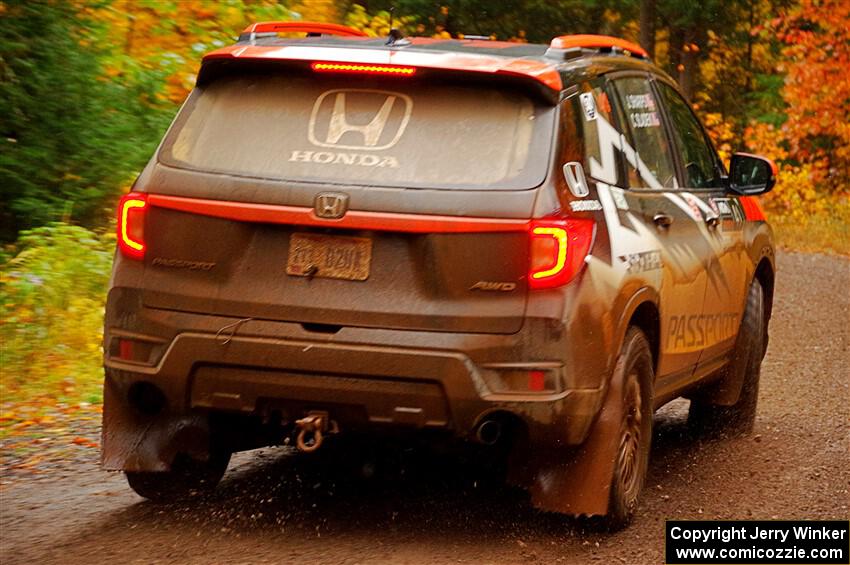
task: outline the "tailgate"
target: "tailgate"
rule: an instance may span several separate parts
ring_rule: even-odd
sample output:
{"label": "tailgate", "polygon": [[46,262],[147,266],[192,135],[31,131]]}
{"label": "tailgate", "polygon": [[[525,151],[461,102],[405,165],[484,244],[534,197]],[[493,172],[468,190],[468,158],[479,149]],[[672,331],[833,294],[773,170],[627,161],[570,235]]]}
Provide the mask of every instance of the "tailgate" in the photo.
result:
{"label": "tailgate", "polygon": [[[520,231],[489,233],[416,233],[333,229],[237,221],[152,206],[148,214],[146,229],[148,247],[143,288],[144,303],[151,307],[202,313],[316,324],[464,332],[513,333],[521,328],[526,303],[527,233]],[[322,268],[311,277],[288,273],[303,271],[304,259],[290,256],[304,245],[305,240],[318,246],[318,253],[338,253],[341,269]],[[355,257],[352,269],[351,253],[363,253],[364,246],[368,246],[369,258]],[[497,288],[483,283],[503,283]]]}

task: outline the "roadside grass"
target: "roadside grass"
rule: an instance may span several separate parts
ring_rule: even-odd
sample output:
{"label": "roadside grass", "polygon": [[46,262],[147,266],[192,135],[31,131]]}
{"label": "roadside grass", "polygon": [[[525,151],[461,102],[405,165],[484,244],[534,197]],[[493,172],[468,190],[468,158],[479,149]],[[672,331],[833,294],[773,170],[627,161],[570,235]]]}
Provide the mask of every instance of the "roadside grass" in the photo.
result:
{"label": "roadside grass", "polygon": [[767,211],[767,218],[773,229],[778,247],[787,250],[805,252],[830,253],[850,256],[850,215],[845,208],[837,211],[825,211],[801,217]]}
{"label": "roadside grass", "polygon": [[23,233],[14,247],[6,251],[6,257],[0,265],[0,425],[0,439],[62,418],[69,413],[98,409],[102,401],[102,355],[101,351],[103,308],[114,248],[114,237],[111,232],[103,233],[93,232],[80,227],[57,223]]}

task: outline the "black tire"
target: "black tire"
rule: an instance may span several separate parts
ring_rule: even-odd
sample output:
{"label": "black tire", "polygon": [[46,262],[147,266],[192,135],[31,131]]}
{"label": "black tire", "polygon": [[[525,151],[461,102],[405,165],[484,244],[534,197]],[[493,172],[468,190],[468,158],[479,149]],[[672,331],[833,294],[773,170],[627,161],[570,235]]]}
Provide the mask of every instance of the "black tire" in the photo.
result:
{"label": "black tire", "polygon": [[203,461],[194,460],[183,454],[178,455],[174,462],[170,471],[162,472],[124,472],[130,487],[140,496],[157,503],[166,503],[176,501],[196,493],[204,493],[213,491],[222,478],[227,468],[230,458],[230,453],[222,453],[209,456],[209,460]]}
{"label": "black tire", "polygon": [[605,519],[605,528],[618,531],[628,525],[634,516],[647,471],[652,437],[653,395],[653,361],[649,343],[643,332],[634,326],[627,331],[613,378],[623,383],[622,390],[623,411],[615,467],[610,491],[608,513]]}
{"label": "black tire", "polygon": [[765,352],[766,332],[764,313],[764,296],[762,286],[758,280],[754,280],[749,290],[747,303],[731,361],[725,369],[717,387],[729,386],[730,383],[741,383],[741,389],[737,401],[731,405],[723,405],[712,402],[717,390],[710,390],[706,393],[692,398],[688,417],[689,426],[699,434],[713,433],[744,434],[751,432],[754,425],[757,406],[761,363]]}

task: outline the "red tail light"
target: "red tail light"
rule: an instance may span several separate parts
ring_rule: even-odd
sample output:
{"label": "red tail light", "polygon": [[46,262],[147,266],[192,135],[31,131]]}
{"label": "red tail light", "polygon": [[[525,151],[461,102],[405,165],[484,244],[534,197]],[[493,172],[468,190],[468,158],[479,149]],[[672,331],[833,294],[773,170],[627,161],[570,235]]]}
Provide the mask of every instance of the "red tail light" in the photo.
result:
{"label": "red tail light", "polygon": [[123,196],[119,202],[117,228],[118,247],[125,256],[134,259],[143,259],[146,248],[144,236],[144,223],[147,206],[147,195],[142,193],[131,193]]}
{"label": "red tail light", "polygon": [[336,63],[324,62],[313,62],[310,67],[315,71],[320,72],[335,72],[348,73],[375,74],[397,76],[413,76],[416,72],[416,68],[412,67],[393,66],[370,64]]}
{"label": "red tail light", "polygon": [[530,225],[530,262],[528,280],[530,289],[545,289],[564,285],[573,279],[580,271],[591,245],[594,228],[594,221],[585,219],[569,219],[565,220],[535,220]]}
{"label": "red tail light", "polygon": [[545,384],[546,372],[544,371],[530,371],[528,374],[528,390],[538,392],[544,391],[546,388]]}

